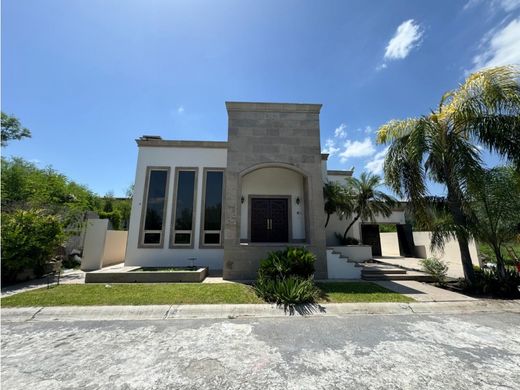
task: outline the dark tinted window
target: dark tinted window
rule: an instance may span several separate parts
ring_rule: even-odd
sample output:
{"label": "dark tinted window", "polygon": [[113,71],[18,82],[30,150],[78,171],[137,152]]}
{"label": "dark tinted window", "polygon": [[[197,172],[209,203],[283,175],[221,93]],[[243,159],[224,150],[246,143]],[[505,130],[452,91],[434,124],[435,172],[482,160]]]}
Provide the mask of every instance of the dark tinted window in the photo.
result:
{"label": "dark tinted window", "polygon": [[174,243],[177,244],[190,244],[191,233],[176,233]]}
{"label": "dark tinted window", "polygon": [[220,233],[207,233],[205,234],[204,235],[204,244],[220,244]]}
{"label": "dark tinted window", "polygon": [[176,200],[177,198],[175,217],[176,215],[175,226],[175,230],[192,230],[193,212],[193,204],[195,184],[195,171],[179,171],[178,176],[177,193]]}
{"label": "dark tinted window", "polygon": [[160,243],[161,233],[145,233],[144,236],[144,243],[147,244],[158,244]]}
{"label": "dark tinted window", "polygon": [[223,172],[215,172],[209,171],[206,176],[205,199],[204,222],[204,230],[221,230],[222,200],[223,176]]}
{"label": "dark tinted window", "polygon": [[144,230],[162,230],[163,224],[164,210],[167,176],[168,172],[163,170],[153,170],[150,172],[146,211],[146,216]]}

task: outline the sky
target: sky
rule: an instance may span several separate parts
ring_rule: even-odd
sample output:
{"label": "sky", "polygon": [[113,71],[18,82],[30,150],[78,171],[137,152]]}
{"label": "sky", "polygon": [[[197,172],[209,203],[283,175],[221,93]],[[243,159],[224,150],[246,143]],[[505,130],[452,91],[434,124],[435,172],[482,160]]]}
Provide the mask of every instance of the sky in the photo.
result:
{"label": "sky", "polygon": [[[397,0],[359,1],[261,0],[182,1],[160,0],[3,0],[1,11],[1,105],[2,111],[17,116],[32,132],[32,139],[11,142],[1,153],[5,156],[20,156],[42,167],[50,166],[101,195],[110,191],[121,197],[134,180],[137,155],[135,139],[144,134],[160,135],[164,139],[195,140],[227,140],[227,116],[224,101],[323,103],[320,119],[322,149],[330,154],[328,169],[355,169],[356,176],[365,170],[380,175],[386,148],[375,143],[375,131],[389,120],[423,115],[436,107],[443,93],[456,87],[470,72],[489,66],[520,63],[520,0],[439,0],[433,1]],[[485,162],[490,166],[501,162],[483,150]],[[442,187],[431,185],[431,193],[442,194]]]}

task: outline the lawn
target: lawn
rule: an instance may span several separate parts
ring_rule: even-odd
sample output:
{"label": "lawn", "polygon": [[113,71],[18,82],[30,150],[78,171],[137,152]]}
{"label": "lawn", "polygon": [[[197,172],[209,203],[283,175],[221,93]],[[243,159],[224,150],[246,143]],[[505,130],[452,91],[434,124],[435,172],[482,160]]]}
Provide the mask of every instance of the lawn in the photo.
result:
{"label": "lawn", "polygon": [[[181,283],[168,284],[113,284],[108,287],[103,284],[90,284],[62,285],[25,292],[1,299],[1,307],[57,306],[129,305],[172,304],[230,304],[265,303],[257,297],[251,287],[241,284],[221,283],[209,284]],[[390,291],[370,282],[335,282],[317,284],[324,294],[319,302],[326,303],[355,302],[408,302],[413,300],[405,296]]]}
{"label": "lawn", "polygon": [[219,284],[205,284],[183,283],[168,284],[113,284],[108,287],[103,284],[62,285],[25,292],[1,299],[1,307],[46,306],[60,306],[127,305],[170,304],[221,304],[225,303],[234,304],[261,303],[263,302],[256,296],[252,288],[246,285],[225,283]]}
{"label": "lawn", "polygon": [[367,282],[330,282],[328,283],[319,283],[318,286],[322,291],[323,295],[319,302],[335,303],[364,302],[411,302],[413,299],[401,294],[393,292],[383,287],[373,283]]}

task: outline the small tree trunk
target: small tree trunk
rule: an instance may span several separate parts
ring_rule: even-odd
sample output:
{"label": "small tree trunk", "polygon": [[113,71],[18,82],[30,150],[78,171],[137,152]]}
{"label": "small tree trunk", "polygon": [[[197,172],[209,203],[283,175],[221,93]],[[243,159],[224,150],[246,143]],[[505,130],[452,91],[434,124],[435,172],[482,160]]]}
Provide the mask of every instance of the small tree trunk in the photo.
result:
{"label": "small tree trunk", "polygon": [[[466,281],[469,286],[475,286],[476,278],[469,249],[468,238],[463,234],[457,231],[456,235],[461,255],[461,260]],[[459,226],[466,226],[468,222],[466,217],[462,210],[462,202],[458,196],[459,192],[453,189],[449,182],[447,185],[448,191],[447,198],[450,211],[453,217],[455,224]]]}
{"label": "small tree trunk", "polygon": [[500,247],[493,245],[493,248],[495,253],[496,261],[497,271],[499,278],[500,281],[503,281],[505,278],[505,263],[500,250]]}
{"label": "small tree trunk", "polygon": [[355,222],[359,219],[360,215],[358,214],[352,221],[348,226],[345,231],[343,237],[344,240],[346,240],[348,232]]}
{"label": "small tree trunk", "polygon": [[327,218],[326,221],[325,226],[326,228],[329,222],[330,218],[330,216],[331,214],[327,214]]}
{"label": "small tree trunk", "polygon": [[471,257],[469,247],[468,241],[465,236],[457,234],[457,238],[461,255],[461,260],[463,268],[465,278],[468,284],[472,287],[475,283],[475,274]]}

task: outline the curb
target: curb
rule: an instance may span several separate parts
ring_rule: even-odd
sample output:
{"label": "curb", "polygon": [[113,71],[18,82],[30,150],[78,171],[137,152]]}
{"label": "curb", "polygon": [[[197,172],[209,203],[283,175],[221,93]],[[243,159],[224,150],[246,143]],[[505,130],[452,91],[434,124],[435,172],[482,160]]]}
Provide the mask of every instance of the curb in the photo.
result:
{"label": "curb", "polygon": [[460,314],[484,312],[507,312],[520,314],[520,300],[509,301],[478,300],[459,302],[423,302],[401,303],[343,303],[299,306],[291,310],[285,310],[281,307],[269,304],[175,305],[109,306],[80,307],[76,306],[60,307],[44,307],[2,308],[0,312],[2,323],[31,322],[82,321],[170,320],[183,319],[224,319],[269,318],[277,317],[284,318],[341,317],[352,315],[410,315],[433,314]]}

